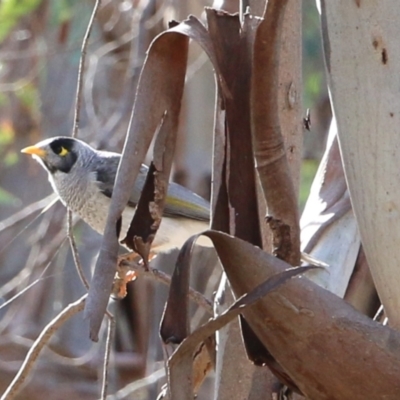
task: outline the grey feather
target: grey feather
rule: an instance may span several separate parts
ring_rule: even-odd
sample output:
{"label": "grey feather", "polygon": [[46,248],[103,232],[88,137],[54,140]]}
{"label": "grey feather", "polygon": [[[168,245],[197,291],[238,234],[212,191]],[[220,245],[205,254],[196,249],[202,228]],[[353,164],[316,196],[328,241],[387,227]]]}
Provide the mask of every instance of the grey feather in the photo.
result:
{"label": "grey feather", "polygon": [[[208,202],[188,189],[176,183],[170,182],[164,211],[164,215],[172,217],[185,217],[204,221],[208,221],[210,217],[210,206]],[[98,158],[95,162],[97,178],[100,190],[107,196],[111,198],[119,162],[121,157],[120,154],[102,151],[97,151]],[[136,206],[145,182],[148,170],[148,166],[142,165],[129,200],[129,205]]]}
{"label": "grey feather", "polygon": [[[84,142],[77,139],[66,137],[57,137],[44,140],[21,151],[27,154],[31,154],[47,171],[49,180],[54,190],[59,196],[64,205],[78,215],[94,229],[102,235],[106,225],[109,206],[118,167],[121,158],[121,154],[96,150]],[[175,183],[169,183],[163,218],[155,239],[153,243],[153,248],[163,251],[176,247],[180,247],[188,237],[203,231],[208,228],[209,213],[210,207],[208,202],[189,190]],[[147,166],[142,166],[138,177],[131,194],[128,205],[123,211],[121,234],[123,238],[129,227],[137,203],[144,185],[148,171]]]}

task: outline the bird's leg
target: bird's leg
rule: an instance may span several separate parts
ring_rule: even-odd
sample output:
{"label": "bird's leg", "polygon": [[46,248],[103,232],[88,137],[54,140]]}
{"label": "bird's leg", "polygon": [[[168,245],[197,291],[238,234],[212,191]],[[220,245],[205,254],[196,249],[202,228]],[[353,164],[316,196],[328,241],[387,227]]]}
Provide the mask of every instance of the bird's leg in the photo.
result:
{"label": "bird's leg", "polygon": [[138,253],[134,252],[130,252],[122,255],[118,257],[117,265],[117,269],[113,284],[111,296],[116,299],[121,299],[125,297],[127,293],[127,284],[137,278],[138,273],[133,267],[132,269],[132,264],[136,264],[138,270],[142,268],[148,272],[148,263],[154,259],[157,254],[152,252],[149,254],[149,258],[148,262],[144,262],[142,258]]}
{"label": "bird's leg", "polygon": [[115,299],[121,299],[125,297],[127,293],[127,284],[137,278],[137,272],[128,266],[133,263],[139,264],[141,258],[136,252],[130,252],[122,255],[118,257],[117,266],[117,270],[114,279],[111,296]]}

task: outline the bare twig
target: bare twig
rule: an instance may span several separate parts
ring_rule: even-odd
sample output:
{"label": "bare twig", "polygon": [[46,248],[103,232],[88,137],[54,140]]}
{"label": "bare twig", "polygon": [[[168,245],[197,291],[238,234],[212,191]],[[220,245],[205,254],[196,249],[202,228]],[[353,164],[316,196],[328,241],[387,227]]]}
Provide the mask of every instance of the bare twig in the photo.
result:
{"label": "bare twig", "polygon": [[26,279],[31,275],[34,267],[39,267],[46,264],[45,268],[41,275],[42,276],[45,272],[55,256],[61,248],[66,238],[63,232],[61,232],[46,246],[41,249],[40,254],[37,261],[33,267],[28,269],[24,268],[14,277],[0,288],[0,297],[4,297],[9,293],[14,290]]}
{"label": "bare twig", "polygon": [[74,236],[73,235],[72,229],[73,225],[72,220],[72,213],[69,209],[67,215],[67,233],[72,253],[75,265],[79,276],[83,284],[86,288],[87,289],[89,288],[89,284],[84,274],[82,265],[80,259],[79,254]]}
{"label": "bare twig", "polygon": [[[39,217],[55,204],[58,200],[59,199],[55,198],[43,208],[41,213],[34,218],[27,224],[16,234],[14,234],[10,240],[0,248],[0,254],[12,243],[30,227]],[[22,221],[22,220],[29,215],[23,214],[13,220],[11,216],[10,219],[7,219],[3,222],[6,224],[4,229],[6,229],[10,227],[15,223]],[[18,213],[13,216],[16,216],[20,213]]]}
{"label": "bare twig", "polygon": [[[94,8],[88,24],[86,32],[82,43],[78,74],[77,86],[75,103],[74,122],[72,133],[72,137],[76,137],[78,132],[82,99],[83,83],[83,75],[86,57],[87,48],[89,39],[95,18],[101,3],[101,0],[96,0]],[[86,288],[90,287],[83,273],[83,270],[80,261],[75,240],[72,231],[72,212],[68,208],[67,217],[67,232],[75,264],[79,275]]]}
{"label": "bare twig", "polygon": [[106,349],[104,359],[103,377],[102,382],[101,399],[104,400],[107,398],[108,378],[108,372],[109,372],[108,368],[111,354],[112,346],[112,342],[115,329],[115,320],[113,316],[107,311],[108,320],[108,324],[106,344]]}
{"label": "bare twig", "polygon": [[12,227],[30,216],[36,212],[44,209],[48,209],[50,205],[53,205],[57,201],[54,194],[51,194],[43,199],[36,202],[30,204],[21,210],[0,222],[0,232]]}
{"label": "bare twig", "polygon": [[[79,124],[83,87],[83,75],[87,49],[89,39],[96,15],[101,5],[101,0],[96,0],[94,8],[90,19],[87,28],[82,44],[78,75],[75,108],[74,123],[72,137],[76,137],[79,129]],[[73,257],[80,278],[86,289],[89,289],[89,284],[84,274],[77,247],[72,231],[72,211],[68,209],[67,218],[67,232]],[[109,319],[109,325],[106,344],[106,351],[104,361],[104,366],[102,388],[102,399],[104,399],[106,395],[108,383],[108,365],[110,356],[112,339],[112,334],[115,324],[113,316],[107,312],[107,315]],[[84,303],[82,303],[83,308]]]}
{"label": "bare twig", "polygon": [[165,370],[166,369],[162,368],[155,371],[149,375],[139,380],[133,382],[129,384],[123,388],[117,391],[115,394],[107,396],[106,400],[116,400],[128,398],[128,397],[133,395],[137,391],[157,382],[162,378],[165,377]]}
{"label": "bare twig", "polygon": [[83,73],[86,57],[86,53],[89,39],[95,18],[101,3],[101,0],[96,0],[96,2],[90,19],[88,25],[82,44],[81,51],[81,55],[79,65],[77,87],[75,105],[74,125],[73,128],[72,136],[76,137],[78,132],[79,126],[80,112],[82,99],[83,81]]}
{"label": "bare twig", "polygon": [[[74,122],[72,134],[72,137],[76,137],[78,132],[82,99],[83,83],[83,75],[89,38],[93,27],[94,20],[101,4],[101,0],[96,0],[96,2],[91,16],[88,25],[82,44],[81,51],[81,55],[79,65],[77,85],[75,104]],[[67,236],[68,236],[74,261],[79,275],[85,287],[88,289],[89,285],[84,275],[79,256],[75,240],[72,231],[72,212],[68,208],[67,217]]]}
{"label": "bare twig", "polygon": [[[83,92],[83,95],[85,99],[86,112],[91,122],[95,124],[94,129],[96,132],[96,140],[99,142],[103,141],[107,136],[107,140],[109,140],[109,133],[115,131],[116,124],[120,122],[122,113],[120,111],[120,106],[116,106],[116,111],[105,121],[100,121],[96,112],[94,102],[94,83],[97,70],[102,58],[108,56],[120,47],[125,45],[137,37],[137,32],[127,32],[118,39],[104,45],[95,51],[90,57],[87,69]],[[114,120],[115,124],[109,122]],[[125,95],[122,97],[126,97],[126,93]]]}
{"label": "bare twig", "polygon": [[70,318],[74,315],[83,310],[86,298],[86,294],[73,303],[70,304],[65,308],[44,328],[39,336],[29,350],[23,363],[17,374],[2,396],[0,400],[11,400],[15,397],[25,381],[34,365],[36,360],[40,354],[41,351],[51,338],[54,333]]}
{"label": "bare twig", "polygon": [[[5,302],[4,303],[0,305],[0,310],[1,310],[5,307],[6,307],[19,297],[21,296],[30,289],[38,283],[49,277],[43,277],[43,276],[50,266],[58,252],[61,248],[63,242],[62,242],[58,249],[55,252],[40,275],[39,278],[36,279],[27,286],[20,290],[13,296]],[[17,279],[13,279],[11,283],[12,284],[6,287],[10,290],[5,291],[5,293],[12,291],[10,289],[14,286],[13,284],[15,281],[15,286],[18,281]],[[21,273],[17,275],[17,278],[19,278],[19,283],[21,282],[21,278],[24,279],[27,277],[25,275]],[[0,333],[2,329],[0,324]],[[0,292],[0,297],[4,297],[2,296],[1,295],[1,290]],[[25,270],[24,268],[21,272]]]}
{"label": "bare twig", "polygon": [[[96,345],[92,345],[86,353],[81,356],[75,358],[71,356],[59,351],[58,347],[53,347],[50,343],[46,348],[46,356],[48,356],[50,362],[55,362],[62,366],[75,367],[98,365],[98,362],[96,356],[98,353],[98,348]],[[25,337],[17,335],[14,333],[6,333],[1,335],[0,345],[4,347],[7,346],[16,346],[23,351],[28,351],[34,343],[35,341]],[[0,367],[13,373],[17,373],[21,365],[20,361],[11,362],[11,361],[0,361]]]}

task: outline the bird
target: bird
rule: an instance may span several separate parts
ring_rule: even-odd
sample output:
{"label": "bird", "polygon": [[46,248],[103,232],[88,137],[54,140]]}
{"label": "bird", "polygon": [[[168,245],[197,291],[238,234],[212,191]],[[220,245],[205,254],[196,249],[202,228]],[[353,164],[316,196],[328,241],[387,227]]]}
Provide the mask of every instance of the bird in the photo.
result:
{"label": "bird", "polygon": [[[114,152],[98,150],[81,140],[71,137],[58,136],[43,140],[34,145],[22,149],[21,152],[32,156],[48,172],[48,178],[53,190],[58,196],[63,204],[101,235],[104,231],[118,167],[122,155]],[[152,244],[151,250],[153,254],[170,251],[175,248],[180,248],[188,238],[208,229],[210,215],[210,203],[185,187],[170,181],[168,189],[162,221]],[[142,164],[127,205],[122,214],[122,220],[119,239],[123,239],[128,231],[131,222],[148,172],[148,167]]]}

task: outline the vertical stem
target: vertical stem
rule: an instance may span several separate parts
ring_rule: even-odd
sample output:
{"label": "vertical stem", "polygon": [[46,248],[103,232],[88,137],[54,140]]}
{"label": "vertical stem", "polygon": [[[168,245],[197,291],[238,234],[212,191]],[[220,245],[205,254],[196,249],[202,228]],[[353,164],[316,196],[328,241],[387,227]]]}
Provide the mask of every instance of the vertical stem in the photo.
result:
{"label": "vertical stem", "polygon": [[278,111],[281,128],[285,144],[287,157],[295,191],[298,197],[299,189],[303,142],[302,105],[302,0],[291,0],[287,4],[283,22],[283,29],[281,39],[281,47],[279,63],[279,90],[278,99],[280,107]]}
{"label": "vertical stem", "polygon": [[108,381],[109,369],[109,365],[112,347],[112,342],[114,334],[115,326],[115,321],[114,316],[107,312],[108,320],[108,325],[106,342],[106,346],[104,358],[104,363],[102,383],[101,400],[105,400],[107,397]]}
{"label": "vertical stem", "polygon": [[79,127],[80,113],[82,99],[83,83],[83,73],[85,64],[87,48],[95,17],[101,4],[101,0],[96,0],[96,2],[90,19],[87,28],[82,44],[81,51],[81,55],[79,64],[77,86],[75,106],[74,121],[72,137],[76,137],[78,132]]}
{"label": "vertical stem", "polygon": [[[252,105],[251,110],[253,145],[258,174],[268,210],[267,221],[272,233],[273,252],[278,257],[293,265],[298,265],[300,261],[300,234],[297,195],[293,183],[285,146],[283,130],[288,128],[281,125],[280,110],[284,108],[280,102],[280,83],[281,69],[280,65],[284,16],[288,0],[269,0],[263,18],[257,30],[254,48],[252,85],[251,96]],[[293,83],[287,89],[291,88],[288,104],[294,106],[296,97],[293,93]]]}

